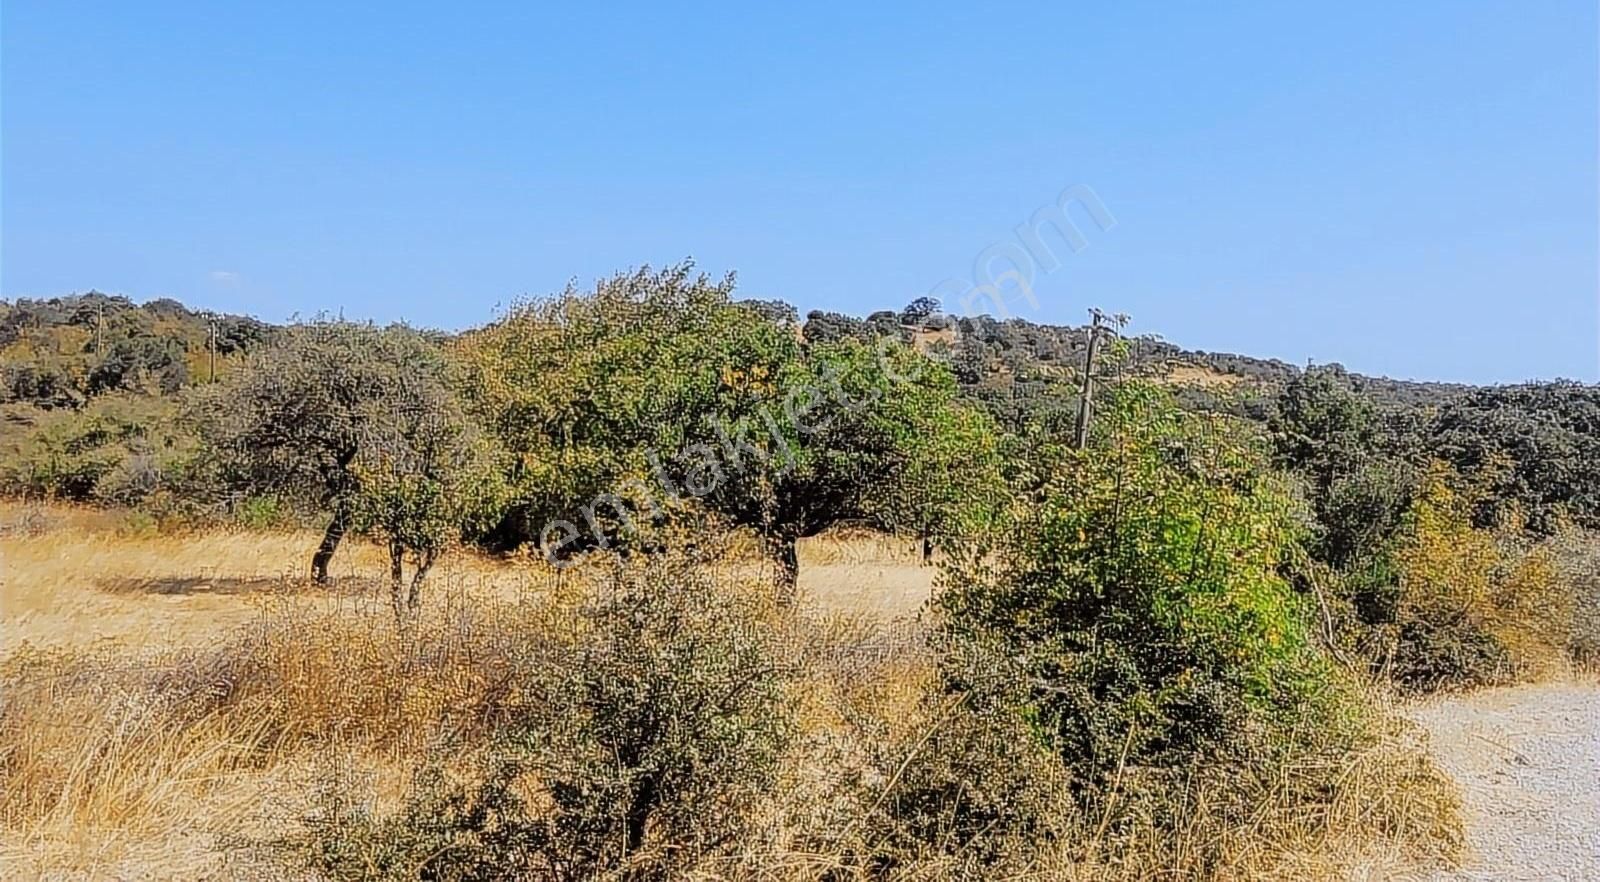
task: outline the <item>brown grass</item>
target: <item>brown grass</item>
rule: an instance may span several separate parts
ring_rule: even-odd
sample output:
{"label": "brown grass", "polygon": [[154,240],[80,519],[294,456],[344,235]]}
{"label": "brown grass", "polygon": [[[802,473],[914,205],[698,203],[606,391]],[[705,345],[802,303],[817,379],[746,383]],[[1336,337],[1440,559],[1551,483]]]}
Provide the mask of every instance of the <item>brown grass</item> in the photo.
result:
{"label": "brown grass", "polygon": [[[380,814],[401,804],[418,767],[441,754],[466,756],[483,744],[515,683],[509,662],[519,645],[586,589],[583,572],[559,574],[539,562],[454,553],[441,562],[425,599],[416,641],[400,640],[375,576],[385,570],[378,550],[356,543],[336,557],[334,589],[314,589],[300,576],[314,534],[217,532],[174,536],[135,531],[101,513],[0,503],[0,685],[0,865],[18,879],[278,878],[266,856],[240,845],[292,831],[315,805],[316,788],[336,774]],[[925,744],[923,701],[936,679],[912,617],[931,590],[934,570],[920,566],[915,545],[868,534],[841,534],[802,543],[802,608],[791,624],[807,655],[797,697],[801,732],[771,812],[764,878],[812,879],[829,865],[829,856],[784,849],[829,816],[831,786],[881,744]],[[1334,800],[1307,809],[1268,785],[1240,823],[1238,806],[1211,805],[1199,791],[1184,835],[1158,837],[1134,824],[1116,866],[1055,865],[1054,878],[1342,878],[1363,870],[1381,874],[1445,859],[1451,850],[1450,794],[1428,765],[1410,730],[1396,724],[1359,756],[1309,759],[1338,765],[1341,784]],[[763,563],[746,557],[725,563],[727,581],[758,585]],[[1199,867],[1194,854],[1225,836],[1226,865]]]}

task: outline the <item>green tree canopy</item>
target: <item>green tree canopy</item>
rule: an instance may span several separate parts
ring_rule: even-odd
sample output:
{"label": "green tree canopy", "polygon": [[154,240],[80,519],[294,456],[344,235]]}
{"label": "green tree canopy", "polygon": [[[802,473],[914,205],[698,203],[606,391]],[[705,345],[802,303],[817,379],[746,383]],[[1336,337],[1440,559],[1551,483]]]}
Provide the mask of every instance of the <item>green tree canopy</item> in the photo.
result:
{"label": "green tree canopy", "polygon": [[953,483],[964,475],[997,473],[990,433],[956,402],[957,390],[949,372],[895,341],[806,343],[788,322],[775,321],[761,304],[732,300],[732,279],[711,280],[685,264],[656,271],[647,268],[603,280],[590,294],[570,289],[557,297],[527,303],[458,344],[472,406],[513,457],[512,482],[518,502],[501,536],[510,542],[536,540],[549,552],[598,544],[684,511],[705,511],[758,532],[770,545],[788,580],[795,575],[794,542],[841,521],[855,520],[928,535],[956,529],[956,508],[989,498],[998,480],[961,494]]}

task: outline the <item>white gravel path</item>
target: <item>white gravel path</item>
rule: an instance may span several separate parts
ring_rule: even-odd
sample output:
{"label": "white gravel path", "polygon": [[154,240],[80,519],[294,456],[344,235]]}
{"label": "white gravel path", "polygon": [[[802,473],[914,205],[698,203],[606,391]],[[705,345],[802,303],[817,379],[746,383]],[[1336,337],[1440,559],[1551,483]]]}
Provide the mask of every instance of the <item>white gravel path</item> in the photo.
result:
{"label": "white gravel path", "polygon": [[1435,700],[1416,707],[1410,715],[1428,730],[1433,750],[1442,768],[1454,777],[1463,789],[1469,840],[1473,853],[1459,871],[1436,875],[1435,882],[1482,882],[1508,880],[1594,882],[1600,879],[1600,686],[1563,684],[1500,689]]}

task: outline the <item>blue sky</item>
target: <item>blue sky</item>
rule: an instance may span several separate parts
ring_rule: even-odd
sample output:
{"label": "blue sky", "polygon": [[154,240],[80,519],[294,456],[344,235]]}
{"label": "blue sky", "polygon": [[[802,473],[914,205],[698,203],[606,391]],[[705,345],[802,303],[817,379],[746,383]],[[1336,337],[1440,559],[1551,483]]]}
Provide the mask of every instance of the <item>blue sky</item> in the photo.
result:
{"label": "blue sky", "polygon": [[1060,267],[1034,273],[1034,304],[1014,296],[1008,311],[1037,321],[1081,323],[1089,305],[1131,313],[1137,327],[1190,347],[1323,362],[1397,376],[1483,381],[1600,374],[1597,280],[1597,22],[1595,2],[1053,3],[968,9],[928,4],[806,4],[802,10],[595,4],[559,11],[528,4],[73,3],[7,0],[0,23],[3,144],[0,294],[9,298],[98,289],[144,299],[158,296],[275,319],[322,310],[456,328],[484,322],[498,304],[634,265],[693,258],[708,271],[737,270],[743,294],[856,313],[896,307],[953,279],[971,285],[974,260],[1074,184],[1092,189],[1117,222],[1106,231],[1073,208],[1088,245],[1076,254],[1055,243]]}

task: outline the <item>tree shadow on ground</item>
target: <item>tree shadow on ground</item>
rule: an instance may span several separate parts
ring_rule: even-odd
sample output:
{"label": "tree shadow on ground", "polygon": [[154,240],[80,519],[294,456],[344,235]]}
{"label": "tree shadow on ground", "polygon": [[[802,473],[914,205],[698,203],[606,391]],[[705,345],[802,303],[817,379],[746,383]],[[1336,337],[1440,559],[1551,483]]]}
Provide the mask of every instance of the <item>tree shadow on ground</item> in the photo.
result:
{"label": "tree shadow on ground", "polygon": [[119,577],[100,579],[96,585],[100,590],[120,594],[136,593],[156,595],[247,595],[256,594],[337,596],[367,594],[384,588],[385,584],[381,579],[355,576],[337,577],[324,584],[319,584],[307,576],[234,577],[201,575],[146,578],[136,577]]}

